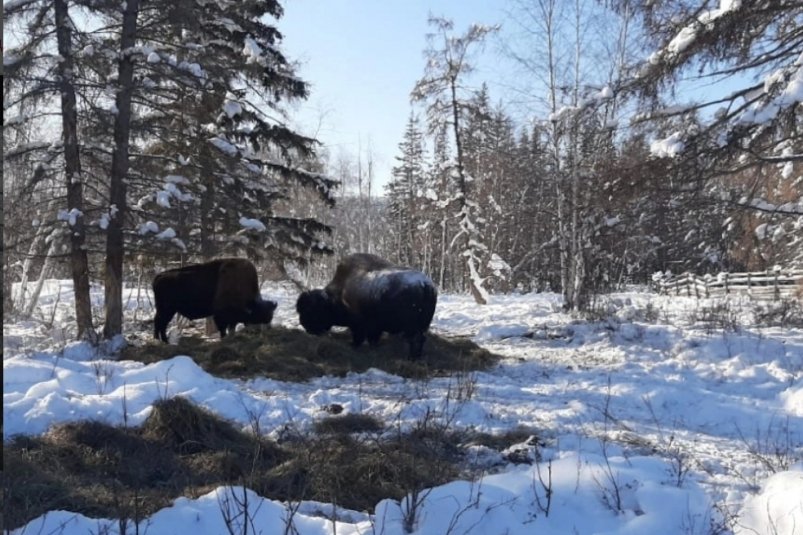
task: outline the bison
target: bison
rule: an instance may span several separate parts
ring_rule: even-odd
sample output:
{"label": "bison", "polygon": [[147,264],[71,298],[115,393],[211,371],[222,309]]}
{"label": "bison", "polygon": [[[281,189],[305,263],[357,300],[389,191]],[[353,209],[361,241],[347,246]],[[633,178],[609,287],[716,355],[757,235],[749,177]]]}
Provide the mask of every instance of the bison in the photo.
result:
{"label": "bison", "polygon": [[237,323],[254,324],[269,324],[272,320],[277,303],[262,299],[259,290],[256,268],[249,260],[236,258],[228,258],[167,270],[157,275],[153,282],[156,311],[154,322],[154,338],[167,342],[166,328],[176,312],[192,320],[212,316],[222,339],[228,331],[233,332]]}
{"label": "bison", "polygon": [[372,345],[377,344],[383,332],[394,334],[402,333],[409,343],[409,355],[411,359],[419,359],[422,353],[425,336],[433,317],[437,299],[437,292],[433,283],[426,275],[419,271],[394,265],[376,256],[368,254],[355,254],[344,258],[338,265],[333,279],[325,288],[304,292],[299,296],[296,306],[301,324],[308,333],[318,335],[328,331],[333,326],[345,326],[351,330],[353,346],[358,347],[366,340]]}

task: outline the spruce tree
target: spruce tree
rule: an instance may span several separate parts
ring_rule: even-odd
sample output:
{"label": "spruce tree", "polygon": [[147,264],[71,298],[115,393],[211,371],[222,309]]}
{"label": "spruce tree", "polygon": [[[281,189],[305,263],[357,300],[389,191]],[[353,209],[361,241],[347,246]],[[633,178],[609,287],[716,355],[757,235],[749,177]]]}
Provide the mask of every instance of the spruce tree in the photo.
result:
{"label": "spruce tree", "polygon": [[395,230],[400,239],[401,248],[398,261],[411,266],[422,266],[420,242],[417,235],[419,226],[423,223],[422,206],[426,188],[424,171],[425,159],[423,134],[418,125],[418,118],[411,112],[404,132],[403,139],[399,144],[400,155],[395,157],[399,164],[392,169],[392,179],[386,186],[388,205]]}

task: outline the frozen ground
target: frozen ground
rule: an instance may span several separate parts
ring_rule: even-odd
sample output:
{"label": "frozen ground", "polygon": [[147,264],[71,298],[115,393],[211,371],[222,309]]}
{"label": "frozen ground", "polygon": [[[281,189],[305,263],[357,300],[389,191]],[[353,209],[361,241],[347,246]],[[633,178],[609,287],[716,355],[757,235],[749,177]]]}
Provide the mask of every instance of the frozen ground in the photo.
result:
{"label": "frozen ground", "polygon": [[[540,453],[544,461],[530,465],[505,465],[499,455],[477,449],[477,461],[488,474],[475,481],[456,481],[431,490],[417,509],[414,533],[675,534],[738,533],[803,534],[803,329],[753,326],[752,305],[745,301],[721,302],[629,292],[610,297],[598,322],[578,321],[560,311],[560,298],[553,294],[493,296],[489,305],[480,308],[467,296],[441,295],[433,328],[442,335],[471,336],[477,343],[505,357],[494,369],[458,377],[413,381],[375,370],[342,378],[325,377],[299,384],[264,379],[240,381],[212,377],[185,356],[149,365],[108,359],[82,344],[66,343],[71,306],[68,282],[47,284],[34,320],[4,324],[4,436],[42,433],[53,423],[93,417],[111,423],[140,424],[159,397],[181,395],[250,429],[256,421],[264,432],[277,436],[288,424],[303,428],[328,415],[321,407],[337,402],[348,412],[368,413],[395,424],[411,425],[428,412],[452,425],[496,433],[523,426],[534,429],[547,444]],[[332,507],[305,503],[292,515],[286,504],[252,496],[248,501],[257,532],[282,533],[291,521],[299,534],[402,533],[409,502],[381,501],[372,513],[341,512],[336,523],[319,515]],[[220,508],[228,495],[251,491],[223,487],[196,500],[181,499],[148,519],[147,534],[184,532],[190,525],[196,534],[226,532]],[[115,522],[54,511],[27,526],[25,533],[96,533],[105,522],[115,534]],[[150,333],[148,297],[133,290],[127,306],[128,330]],[[297,328],[292,289],[266,288],[263,295],[280,301],[275,322]],[[546,515],[545,481],[551,468],[552,500]]]}

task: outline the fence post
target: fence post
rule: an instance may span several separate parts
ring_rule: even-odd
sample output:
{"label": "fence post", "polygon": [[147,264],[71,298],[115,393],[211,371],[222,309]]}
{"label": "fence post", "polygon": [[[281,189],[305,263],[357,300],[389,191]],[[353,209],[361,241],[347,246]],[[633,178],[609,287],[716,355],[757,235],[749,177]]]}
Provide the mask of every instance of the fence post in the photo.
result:
{"label": "fence post", "polygon": [[728,281],[729,273],[727,272],[726,271],[724,279],[725,289],[725,294],[728,295],[729,293],[729,286]]}
{"label": "fence post", "polygon": [[774,300],[777,301],[780,299],[779,284],[778,277],[779,279],[779,269],[774,269]]}
{"label": "fence post", "polygon": [[687,297],[691,297],[690,277],[690,273],[687,272],[686,275],[685,279],[687,292]]}
{"label": "fence post", "polygon": [[747,292],[748,296],[752,298],[751,279],[751,274],[749,271],[747,274],[747,284],[748,288]]}

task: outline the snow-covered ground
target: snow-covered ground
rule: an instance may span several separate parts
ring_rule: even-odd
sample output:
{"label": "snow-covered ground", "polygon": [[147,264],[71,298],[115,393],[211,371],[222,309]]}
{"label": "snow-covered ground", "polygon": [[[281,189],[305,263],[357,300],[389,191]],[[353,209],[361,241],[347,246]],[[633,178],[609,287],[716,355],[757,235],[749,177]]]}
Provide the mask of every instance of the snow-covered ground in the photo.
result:
{"label": "snow-covered ground", "polygon": [[[34,320],[4,324],[4,436],[43,433],[53,423],[90,418],[117,424],[137,425],[146,419],[155,400],[179,394],[251,430],[254,419],[263,431],[276,435],[289,424],[305,428],[328,414],[322,408],[336,402],[348,411],[370,414],[393,424],[412,425],[426,414],[435,414],[452,426],[496,433],[527,426],[547,441],[539,464],[505,465],[500,454],[477,450],[487,467],[486,476],[474,481],[456,481],[431,490],[417,509],[415,534],[475,533],[542,534],[698,534],[731,532],[787,535],[803,533],[803,329],[752,325],[751,303],[735,300],[715,315],[720,321],[698,322],[723,301],[659,296],[633,291],[608,298],[605,319],[596,322],[578,321],[560,311],[560,297],[553,294],[493,296],[488,306],[476,306],[469,296],[444,295],[439,298],[433,329],[441,335],[471,336],[478,344],[505,357],[495,368],[461,377],[408,380],[375,369],[341,378],[323,377],[304,383],[287,383],[268,379],[228,380],[209,375],[189,358],[180,356],[153,364],[112,360],[85,345],[69,342],[68,321],[72,307],[69,282],[48,282]],[[285,504],[252,496],[248,500],[255,526],[264,534],[282,533],[291,520],[298,534],[402,534],[407,503],[384,499],[371,513],[341,512],[336,523],[319,515],[320,504],[304,504],[292,513]],[[182,499],[148,519],[147,533],[227,533],[220,508],[227,495],[251,491],[223,486],[195,500]],[[117,523],[64,512],[52,512],[26,526],[25,533],[89,533],[108,522],[110,533],[116,533]],[[150,304],[145,292],[127,291],[128,330],[150,332]],[[293,290],[273,286],[262,293],[279,302],[275,323],[297,328]],[[458,380],[471,385],[471,395],[453,399]],[[553,490],[547,516],[545,487]]]}

